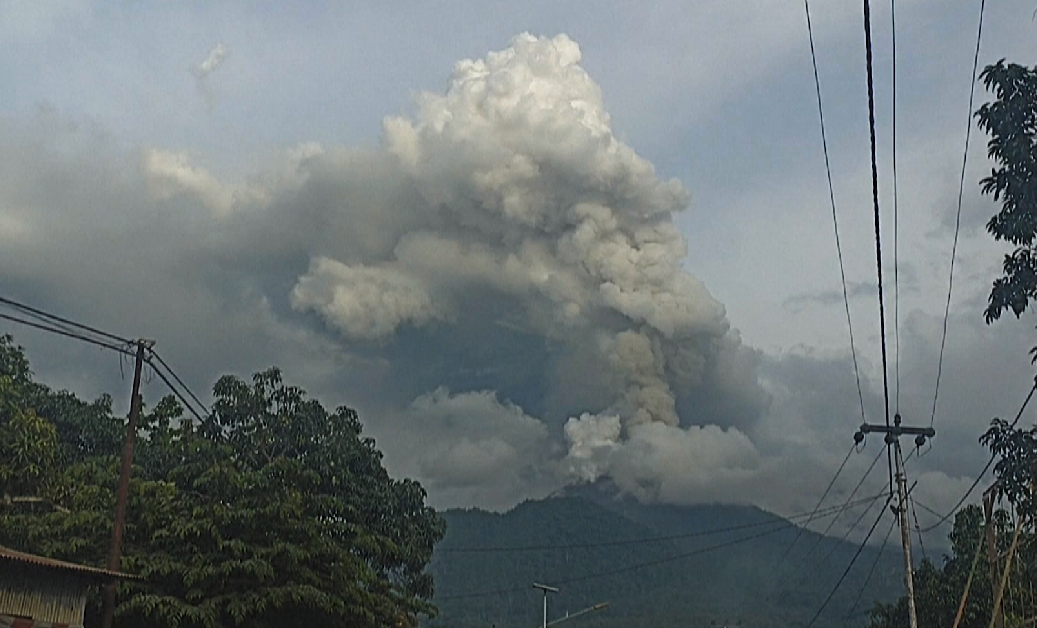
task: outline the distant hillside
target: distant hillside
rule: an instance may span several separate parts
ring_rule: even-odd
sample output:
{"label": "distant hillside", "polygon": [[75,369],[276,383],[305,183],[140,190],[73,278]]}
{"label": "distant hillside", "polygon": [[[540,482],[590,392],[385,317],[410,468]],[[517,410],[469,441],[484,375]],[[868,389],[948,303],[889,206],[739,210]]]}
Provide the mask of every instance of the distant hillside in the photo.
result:
{"label": "distant hillside", "polygon": [[[432,560],[440,615],[429,626],[445,628],[532,628],[542,621],[541,593],[530,588],[533,581],[560,585],[561,591],[549,600],[551,620],[607,600],[611,605],[606,611],[589,614],[562,625],[568,628],[663,628],[693,626],[803,626],[814,615],[858,547],[805,531],[783,561],[783,557],[797,535],[797,527],[782,527],[786,520],[754,507],[722,505],[671,506],[639,504],[630,500],[615,500],[596,488],[524,503],[503,515],[475,510],[450,510],[442,513],[449,527]],[[891,545],[882,556],[853,618],[845,619],[878,553],[876,548],[866,547],[818,626],[861,625],[874,599],[889,600],[900,594],[902,577],[899,555]],[[463,548],[517,548],[536,548],[523,551],[457,552]],[[717,534],[702,534],[714,529],[741,528]],[[627,542],[661,537],[666,539],[647,542]],[[866,518],[869,526],[877,512],[873,510]],[[879,524],[883,535],[889,524]]]}

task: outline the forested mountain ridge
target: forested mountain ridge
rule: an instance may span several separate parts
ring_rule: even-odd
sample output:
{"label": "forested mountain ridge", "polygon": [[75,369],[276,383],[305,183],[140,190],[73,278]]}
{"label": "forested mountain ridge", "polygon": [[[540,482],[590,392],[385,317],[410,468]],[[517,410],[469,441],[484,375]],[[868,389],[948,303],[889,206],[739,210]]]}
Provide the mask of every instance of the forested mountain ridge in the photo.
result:
{"label": "forested mountain ridge", "polygon": [[[443,511],[448,533],[436,548],[431,564],[440,614],[429,625],[444,628],[534,626],[542,622],[542,594],[530,586],[537,581],[561,588],[548,600],[551,620],[607,600],[609,609],[572,620],[573,628],[712,626],[804,626],[821,605],[857,549],[857,545],[805,531],[797,539],[798,529],[782,518],[755,507],[713,504],[689,506],[649,505],[614,498],[594,487],[521,504],[503,515],[473,509]],[[890,601],[901,592],[902,574],[899,553],[889,546],[880,557],[878,548],[869,546],[863,552],[822,616],[819,626],[863,625],[874,600]],[[878,564],[851,617],[846,617],[877,558]],[[880,501],[865,519],[873,522]]]}

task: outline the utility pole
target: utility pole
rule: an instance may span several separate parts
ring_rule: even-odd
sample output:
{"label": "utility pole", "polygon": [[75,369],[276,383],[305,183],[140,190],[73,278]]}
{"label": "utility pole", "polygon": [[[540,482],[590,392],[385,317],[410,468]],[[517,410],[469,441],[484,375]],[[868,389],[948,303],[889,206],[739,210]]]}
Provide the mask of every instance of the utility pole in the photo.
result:
{"label": "utility pole", "polygon": [[[1000,591],[1001,571],[999,567],[999,559],[996,541],[996,532],[993,514],[993,507],[996,497],[997,485],[996,483],[984,492],[982,498],[985,523],[984,528],[992,589],[992,599],[996,601],[1001,598]],[[993,626],[997,628],[1004,628],[1004,618],[999,605],[994,607]]]}
{"label": "utility pole", "polygon": [[910,527],[908,513],[908,496],[906,472],[899,440],[900,435],[914,435],[916,447],[924,446],[926,439],[935,437],[935,428],[902,427],[902,418],[898,412],[894,418],[894,426],[863,424],[855,435],[855,442],[861,442],[866,434],[874,432],[885,434],[884,439],[885,445],[894,447],[896,466],[896,480],[898,495],[898,504],[895,511],[900,523],[905,569],[905,581],[908,594],[908,604],[910,628],[918,628],[913,579],[913,564],[911,553]]}
{"label": "utility pole", "polygon": [[[134,444],[140,407],[140,387],[145,351],[154,346],[154,341],[137,340],[134,375],[131,395],[130,410],[122,454],[121,467],[116,496],[116,505],[111,542],[107,565],[108,571],[118,571],[120,567],[123,535],[128,497],[129,479],[132,465]],[[104,587],[104,605],[103,628],[111,628],[114,614],[116,591],[116,584],[113,580]]]}
{"label": "utility pole", "polygon": [[545,584],[541,584],[537,582],[533,582],[533,589],[538,589],[543,592],[543,628],[548,628],[548,593],[558,593],[558,588],[554,587],[549,587]]}

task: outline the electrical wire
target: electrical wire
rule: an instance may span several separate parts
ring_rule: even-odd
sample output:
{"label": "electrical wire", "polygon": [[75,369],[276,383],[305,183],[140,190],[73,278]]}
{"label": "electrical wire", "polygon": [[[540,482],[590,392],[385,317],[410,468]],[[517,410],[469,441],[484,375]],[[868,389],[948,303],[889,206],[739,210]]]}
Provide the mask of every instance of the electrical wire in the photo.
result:
{"label": "electrical wire", "polygon": [[32,307],[26,304],[4,297],[0,297],[0,304],[4,304],[36,315],[44,317],[65,325],[69,325],[123,344],[132,344],[132,340],[59,316]]}
{"label": "electrical wire", "polygon": [[922,553],[923,559],[927,560],[928,558],[925,548],[922,534],[917,515],[916,503],[913,497],[909,495],[908,498],[908,504],[913,517],[918,538],[919,546]]}
{"label": "electrical wire", "polygon": [[866,422],[863,396],[848,297],[847,284],[836,207],[827,140],[817,62],[809,4],[809,0],[804,0],[804,3],[817,101],[822,143],[835,239],[849,339],[861,414],[862,422]]}
{"label": "electrical wire", "polygon": [[169,374],[203,410],[207,416],[211,414],[210,410],[176,373],[157,352],[151,349],[150,354],[152,358],[158,361],[161,365]]}
{"label": "electrical wire", "polygon": [[899,324],[899,265],[898,261],[899,241],[898,192],[897,161],[897,73],[895,0],[890,1],[892,52],[892,164],[894,219],[894,322],[895,344],[894,352],[895,356],[895,411],[899,414],[900,386],[900,363],[899,359],[900,347]]}
{"label": "electrical wire", "polygon": [[[978,485],[986,473],[994,463],[996,456],[992,454],[988,461],[969,488],[953,508],[944,515],[940,516],[939,520],[926,528],[922,528],[920,532],[928,532],[943,524],[955,514],[968,498]],[[1013,429],[1020,419],[1027,406],[1037,390],[1037,379],[1035,381],[1012,423],[1010,424],[1009,429]]]}
{"label": "electrical wire", "polygon": [[[120,353],[124,356],[135,357],[135,352],[129,348],[136,345],[135,341],[56,315],[8,298],[0,297],[0,305],[5,305],[36,320],[35,322],[11,315],[0,313],[0,318],[51,333],[78,340]],[[145,361],[189,411],[201,421],[203,417],[171,381],[169,376],[201,407],[206,415],[210,413],[208,408],[156,351],[149,349],[149,355]],[[71,328],[76,328],[106,339],[102,340],[76,332]],[[152,360],[156,360],[169,375],[164,374]]]}
{"label": "electrical wire", "polygon": [[[890,427],[890,407],[888,377],[888,364],[883,286],[882,258],[877,157],[872,43],[871,28],[871,13],[869,0],[863,0],[865,38],[870,145],[872,180],[872,193],[874,220],[877,276],[877,288],[879,312],[881,349],[883,372],[883,385],[886,427]],[[892,455],[887,444],[887,455],[890,490],[893,491],[893,478]]]}
{"label": "electrical wire", "polygon": [[873,575],[885,550],[892,532],[896,526],[897,520],[893,518],[888,529],[881,547],[875,558],[863,583],[857,595],[853,604],[845,617],[848,621],[853,615],[862,598],[863,594]]}
{"label": "electrical wire", "polygon": [[[774,522],[776,527],[743,537],[682,553],[615,569],[558,580],[553,580],[551,584],[556,586],[612,576],[627,573],[645,568],[679,560],[734,546],[788,529],[796,524],[787,521]],[[505,588],[439,597],[435,597],[436,601],[441,601],[493,596],[514,593],[528,590],[528,586]]]}
{"label": "electrical wire", "polygon": [[808,551],[804,556],[804,560],[811,555],[821,542],[822,538],[826,537],[843,512],[849,508],[854,497],[873,470],[882,455],[883,451],[879,449],[879,452],[856,485],[847,498],[840,512],[830,520],[827,526]]}
{"label": "electrical wire", "polygon": [[121,346],[92,338],[53,326],[27,320],[6,314],[0,313],[0,319],[6,320],[24,325],[40,330],[78,340],[120,353],[128,355],[133,355],[125,346]]}
{"label": "electrical wire", "polygon": [[857,518],[839,539],[840,543],[838,544],[834,544],[825,555],[820,562],[822,564],[827,563],[841,543],[846,542],[851,532],[856,529],[861,522],[877,501],[881,495],[871,501],[865,509],[860,514]]}
{"label": "electrical wire", "polygon": [[972,123],[975,88],[985,8],[985,0],[980,0],[980,11],[970,89],[967,124],[961,171],[953,240],[949,272],[948,287],[942,331],[930,426],[934,425],[936,413],[946,342],[950,307],[953,287],[953,281],[961,218],[963,193]]}
{"label": "electrical wire", "polygon": [[[495,553],[584,549],[633,545],[676,540],[720,534],[748,529],[775,525],[779,523],[790,522],[812,516],[818,518],[830,516],[842,507],[833,506],[819,511],[815,510],[785,517],[781,520],[773,520],[696,531],[671,535],[622,540],[607,541],[591,543],[553,544],[514,546],[437,547],[435,552],[448,553]],[[850,507],[860,505],[885,495],[885,491],[877,496],[871,496],[853,502]]]}
{"label": "electrical wire", "polygon": [[816,622],[843,582],[863,550],[867,542],[870,538],[885,512],[885,509],[893,498],[893,493],[890,493],[887,498],[886,503],[880,511],[878,516],[872,525],[868,533],[862,541],[850,562],[822,604],[808,624],[806,628],[811,628]]}
{"label": "electrical wire", "polygon": [[187,409],[194,415],[199,422],[204,421],[204,419],[200,413],[191,405],[180,391],[163,372],[157,365],[150,363],[156,375],[160,378],[179,400],[183,405]]}
{"label": "electrical wire", "polygon": [[[849,450],[820,498],[815,506],[814,511],[817,512],[833,487],[836,481],[844,469],[850,457],[856,448],[856,442]],[[802,535],[804,531],[809,525],[813,521],[813,517],[809,517],[803,526],[799,527],[796,535],[786,549],[781,558],[782,562],[786,559]]]}
{"label": "electrical wire", "polygon": [[[559,580],[552,581],[552,586],[557,586],[617,575],[627,573],[645,568],[679,560],[733,546],[785,530],[796,524],[786,521],[776,527],[747,536],[687,552],[610,570]],[[509,588],[438,597],[437,601],[475,598],[506,594],[527,590],[527,587],[514,587]]]}

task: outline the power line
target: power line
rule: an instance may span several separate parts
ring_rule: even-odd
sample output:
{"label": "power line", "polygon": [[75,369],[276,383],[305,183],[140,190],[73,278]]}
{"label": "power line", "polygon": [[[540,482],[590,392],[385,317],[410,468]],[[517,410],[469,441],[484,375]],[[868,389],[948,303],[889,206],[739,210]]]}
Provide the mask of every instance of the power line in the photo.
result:
{"label": "power line", "polygon": [[850,570],[857,560],[881,519],[882,515],[885,514],[885,509],[893,498],[894,494],[890,493],[885,504],[879,513],[879,517],[876,518],[868,533],[862,541],[850,562],[820,607],[807,625],[807,628],[811,628],[815,623],[845,579]]}
{"label": "power line", "polygon": [[31,327],[40,330],[74,339],[108,349],[126,355],[134,355],[124,346],[120,346],[107,342],[88,337],[84,335],[69,331],[61,328],[27,320],[17,317],[0,313],[0,319],[6,320]]}
{"label": "power line", "polygon": [[[622,574],[645,568],[679,560],[733,546],[784,530],[796,524],[785,521],[771,529],[766,530],[751,535],[686,552],[615,569],[578,576],[561,580],[552,580],[553,585],[563,585]],[[522,591],[526,591],[528,587],[522,586],[447,596],[435,598],[440,601],[493,596]]]}
{"label": "power line", "polygon": [[[158,361],[162,366],[187,393],[203,410],[207,415],[212,413],[208,408],[165,361],[157,352],[151,349],[150,356]],[[154,364],[148,363],[151,364],[152,368],[156,368]]]}
{"label": "power line", "polygon": [[[0,297],[0,305],[5,305],[40,322],[34,322],[18,317],[0,313],[0,318],[45,331],[99,346],[132,357],[136,354],[128,348],[136,343],[134,341],[28,305],[5,297]],[[197,419],[202,420],[202,416],[184,396],[168,377],[172,377],[194,402],[203,409],[205,414],[210,414],[209,409],[164,360],[157,352],[149,348],[149,356],[146,361],[181,402]],[[70,328],[77,328],[108,340],[99,340],[75,331]],[[157,360],[169,375],[162,372],[152,359]],[[120,344],[114,344],[109,339]]]}
{"label": "power line", "polygon": [[[867,83],[872,181],[872,191],[877,271],[877,287],[879,311],[881,348],[883,372],[883,384],[886,427],[890,426],[889,406],[888,365],[886,338],[883,284],[880,217],[875,114],[872,40],[871,33],[870,0],[863,0],[866,53]],[[887,444],[887,453],[890,487],[892,492],[893,481],[892,458]]]}
{"label": "power line", "polygon": [[[851,532],[856,529],[861,522],[877,501],[883,495],[878,495],[872,500],[840,538],[840,542],[846,542]],[[833,545],[821,560],[821,564],[827,563],[839,546],[840,545]]]}
{"label": "power line", "polygon": [[947,333],[957,247],[959,238],[962,203],[968,151],[972,125],[972,118],[975,88],[981,40],[983,20],[985,9],[985,0],[980,1],[980,11],[971,81],[965,144],[961,171],[954,233],[949,272],[948,287],[943,324],[936,380],[930,425],[934,425],[941,377]]}
{"label": "power line", "polygon": [[[849,459],[856,447],[856,442],[849,450],[820,498],[815,506],[814,511],[816,513],[833,487],[836,481],[844,469]],[[806,528],[812,521],[814,517],[810,516],[802,527],[798,528],[796,536],[788,546],[782,556],[782,561],[788,556]]]}
{"label": "power line", "polygon": [[928,559],[924,545],[924,542],[918,519],[917,514],[916,502],[915,502],[914,498],[909,495],[909,503],[914,521],[916,530],[918,535],[919,545],[924,559]]}
{"label": "power line", "polygon": [[18,302],[8,298],[0,297],[0,303],[61,323],[75,327],[106,338],[113,341],[124,344],[133,344],[132,340],[59,316],[35,308],[23,303]]}
{"label": "power line", "polygon": [[778,527],[741,538],[698,549],[688,552],[641,563],[608,571],[589,574],[562,580],[553,581],[558,585],[579,582],[627,573],[645,568],[679,560],[733,546],[781,531],[795,525],[789,521]]}
{"label": "power line", "polygon": [[[975,489],[994,462],[996,457],[993,453],[988,461],[969,488],[953,508],[944,515],[940,516],[939,520],[927,527],[920,530],[922,533],[930,531],[941,525],[954,515]],[[1025,409],[1037,390],[1037,379],[1035,381],[1012,423],[1009,425],[1010,429],[1014,428],[1020,419]]]}
{"label": "power line", "polygon": [[862,422],[866,422],[863,397],[848,298],[848,294],[837,214],[827,141],[817,63],[809,5],[809,0],[804,1],[814,80],[817,99],[822,143],[831,208],[836,248],[839,266],[842,291],[855,378],[860,405]]}
{"label": "power line", "polygon": [[[686,552],[611,570],[603,571],[564,579],[551,581],[555,585],[568,584],[617,575],[657,565],[675,561],[733,546],[785,530],[796,524],[789,521],[775,521],[776,527],[747,536]],[[441,601],[493,596],[525,591],[529,588],[521,586],[439,597],[435,599]]]}
{"label": "power line", "polygon": [[[552,544],[517,546],[488,546],[436,548],[436,552],[449,553],[494,553],[540,551],[583,549],[643,544],[714,535],[789,522],[811,516],[818,518],[829,516],[841,508],[834,506],[822,510],[801,513],[780,519],[744,524],[671,535],[590,543]],[[851,506],[859,505],[875,499],[876,495],[855,501]],[[878,497],[885,495],[884,491]]]}
{"label": "power line", "polygon": [[809,557],[811,553],[815,550],[820,543],[822,538],[826,537],[831,529],[844,511],[850,508],[850,504],[857,493],[871,473],[884,452],[880,449],[876,456],[847,498],[841,511],[834,517],[830,520],[828,525],[808,551],[804,558]]}
{"label": "power line", "polygon": [[154,370],[155,374],[160,378],[179,400],[187,410],[189,410],[196,418],[200,422],[205,420],[200,413],[193,407],[157,365],[148,361]]}
{"label": "power line", "polygon": [[895,0],[890,0],[891,17],[892,61],[892,167],[894,214],[894,310],[895,354],[895,411],[899,414],[900,384],[900,372],[899,351],[900,347],[899,326],[899,279],[898,260],[899,242],[898,193],[897,162],[897,104],[896,39]]}
{"label": "power line", "polygon": [[885,550],[892,532],[898,522],[894,517],[888,529],[881,547],[875,558],[863,583],[856,597],[854,602],[846,616],[847,621],[851,618],[861,599],[866,588],[870,581]]}

